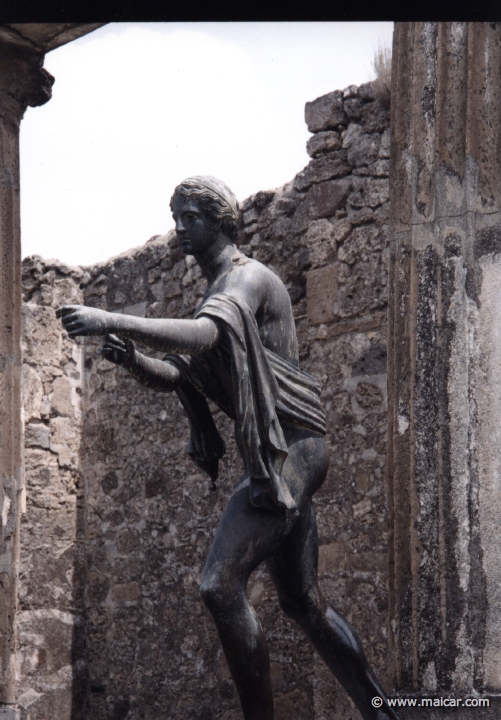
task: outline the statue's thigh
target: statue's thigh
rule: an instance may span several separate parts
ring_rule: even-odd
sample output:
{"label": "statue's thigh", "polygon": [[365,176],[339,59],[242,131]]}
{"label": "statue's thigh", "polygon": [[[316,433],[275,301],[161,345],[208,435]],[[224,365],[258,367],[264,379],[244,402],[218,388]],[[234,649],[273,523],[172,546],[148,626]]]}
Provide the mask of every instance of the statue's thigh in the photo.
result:
{"label": "statue's thigh", "polygon": [[249,501],[249,489],[248,485],[232,493],[217,529],[213,544],[209,553],[203,575],[214,574],[228,582],[246,582],[253,570],[275,551],[290,530],[285,510],[270,510],[254,507]]}
{"label": "statue's thigh", "polygon": [[[249,498],[249,486],[245,485],[232,494],[224,511],[204,569],[204,578],[212,577],[225,583],[246,582],[249,576],[258,565],[274,554],[297,525],[297,520],[293,523],[284,509],[270,510],[256,507],[251,504]],[[328,466],[328,459],[326,445],[324,439],[316,434],[306,438],[304,432],[298,431],[296,438],[288,432],[288,448],[289,452],[283,467],[283,475],[299,508],[302,517],[307,510],[311,496],[324,481]]]}
{"label": "statue's thigh", "polygon": [[299,517],[291,531],[266,562],[267,567],[278,594],[280,602],[306,597],[312,589],[317,589],[318,541],[316,520],[311,501],[307,501],[303,506]]}

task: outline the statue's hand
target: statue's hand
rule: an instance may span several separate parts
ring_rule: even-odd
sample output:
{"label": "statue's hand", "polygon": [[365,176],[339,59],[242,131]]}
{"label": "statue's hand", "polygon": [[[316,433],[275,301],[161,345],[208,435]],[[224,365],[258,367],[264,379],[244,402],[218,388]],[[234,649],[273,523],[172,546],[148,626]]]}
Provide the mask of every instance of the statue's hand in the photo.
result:
{"label": "statue's hand", "polygon": [[56,309],[56,316],[61,318],[64,326],[71,338],[79,336],[94,335],[105,335],[108,331],[108,321],[109,313],[100,309],[79,305],[64,305]]}
{"label": "statue's hand", "polygon": [[112,334],[108,334],[102,347],[99,351],[106,360],[121,366],[126,366],[131,364],[134,358],[135,350],[135,345],[132,340],[125,338],[118,337]]}

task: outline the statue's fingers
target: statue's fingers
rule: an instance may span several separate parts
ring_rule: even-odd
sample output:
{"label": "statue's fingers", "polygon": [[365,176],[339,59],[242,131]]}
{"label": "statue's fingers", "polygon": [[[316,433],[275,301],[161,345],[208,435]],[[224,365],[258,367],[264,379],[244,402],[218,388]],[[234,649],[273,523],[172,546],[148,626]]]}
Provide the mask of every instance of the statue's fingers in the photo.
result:
{"label": "statue's fingers", "polygon": [[78,316],[77,313],[72,313],[63,317],[62,320],[64,327],[67,329],[70,325],[78,320]]}
{"label": "statue's fingers", "polygon": [[113,339],[112,343],[115,347],[120,349],[125,352],[127,346],[125,342],[119,338],[114,336],[114,341]]}
{"label": "statue's fingers", "polygon": [[124,350],[125,350],[130,353],[132,353],[135,349],[135,345],[132,339],[122,336],[118,336],[119,340],[123,343]]}
{"label": "statue's fingers", "polygon": [[115,342],[120,341],[120,338],[117,336],[113,334],[108,334],[105,336],[105,340],[108,341]]}
{"label": "statue's fingers", "polygon": [[105,348],[110,351],[112,352],[116,352],[124,354],[125,352],[125,348],[121,346],[114,343],[106,343],[103,345],[103,349]]}
{"label": "statue's fingers", "polygon": [[63,317],[76,310],[82,306],[78,305],[62,305],[64,306],[59,306],[56,310],[56,316],[59,317]]}
{"label": "statue's fingers", "polygon": [[65,324],[65,329],[69,332],[82,328],[82,323],[76,318],[66,321]]}
{"label": "statue's fingers", "polygon": [[74,337],[79,336],[88,335],[89,333],[86,328],[84,323],[80,321],[74,321],[66,328],[70,337]]}

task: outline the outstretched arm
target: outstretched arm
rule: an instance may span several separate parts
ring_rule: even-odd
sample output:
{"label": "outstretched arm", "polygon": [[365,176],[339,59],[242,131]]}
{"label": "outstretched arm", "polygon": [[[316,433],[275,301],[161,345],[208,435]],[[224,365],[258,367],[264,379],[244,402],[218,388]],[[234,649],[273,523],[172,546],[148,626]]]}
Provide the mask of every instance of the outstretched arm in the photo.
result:
{"label": "outstretched arm", "polygon": [[132,340],[119,338],[114,335],[107,335],[100,351],[104,358],[124,368],[142,385],[150,389],[167,392],[174,390],[181,381],[181,375],[178,369],[166,361],[150,358],[137,351]]}
{"label": "outstretched arm", "polygon": [[209,350],[220,341],[220,331],[218,325],[210,317],[202,317],[195,319],[148,319],[106,311],[81,305],[64,305],[57,309],[56,314],[62,321],[71,338],[79,336],[117,334],[124,337],[137,340],[156,350],[178,354],[197,354]]}

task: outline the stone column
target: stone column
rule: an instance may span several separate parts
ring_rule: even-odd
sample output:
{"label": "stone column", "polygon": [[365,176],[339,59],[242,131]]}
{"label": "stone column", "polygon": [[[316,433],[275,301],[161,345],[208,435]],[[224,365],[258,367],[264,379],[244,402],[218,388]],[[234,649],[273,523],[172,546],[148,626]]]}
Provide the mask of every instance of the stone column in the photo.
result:
{"label": "stone column", "polygon": [[0,42],[0,518],[0,718],[15,717],[15,653],[16,647],[15,618],[17,603],[17,584],[19,557],[19,518],[21,509],[23,480],[22,471],[21,384],[21,276],[19,170],[19,124],[27,106],[41,105],[50,99],[53,79],[42,67],[43,55],[33,49],[29,42]]}
{"label": "stone column", "polygon": [[391,512],[390,603],[391,635],[396,662],[396,688],[403,694],[464,696],[468,693],[497,694],[501,689],[501,23],[397,23],[394,34],[390,187],[392,240],[391,247],[389,359],[389,481]]}

